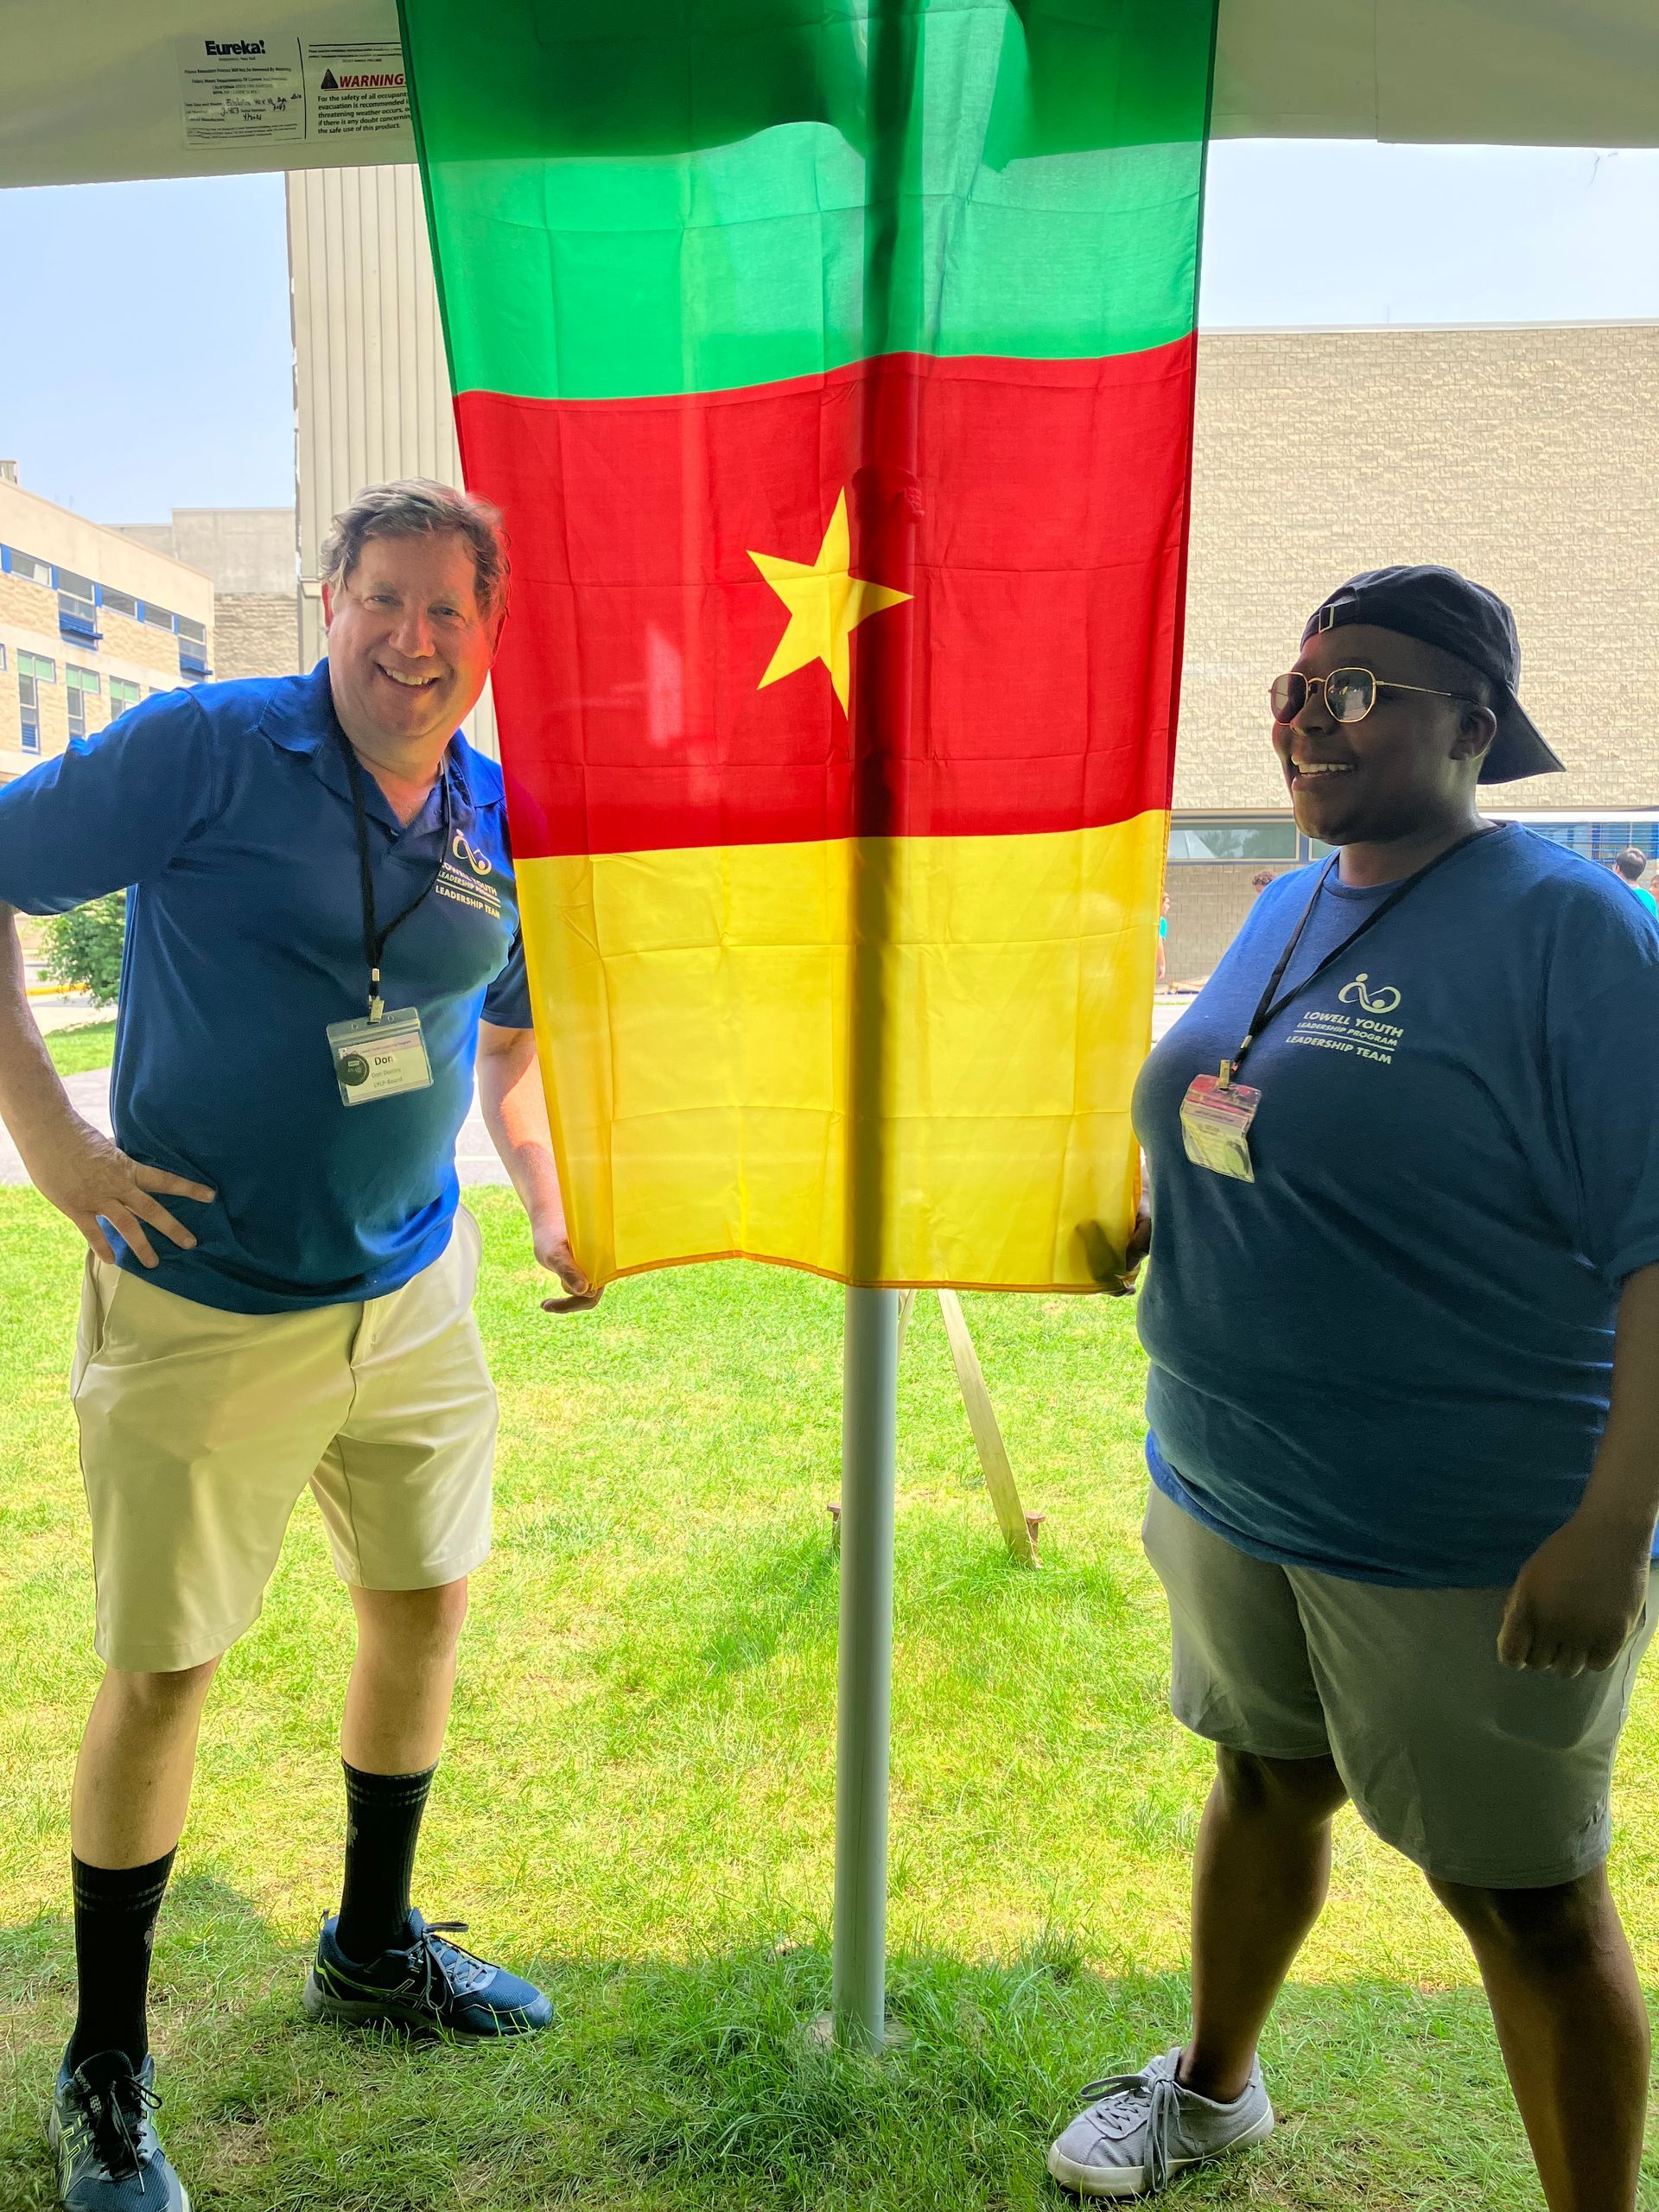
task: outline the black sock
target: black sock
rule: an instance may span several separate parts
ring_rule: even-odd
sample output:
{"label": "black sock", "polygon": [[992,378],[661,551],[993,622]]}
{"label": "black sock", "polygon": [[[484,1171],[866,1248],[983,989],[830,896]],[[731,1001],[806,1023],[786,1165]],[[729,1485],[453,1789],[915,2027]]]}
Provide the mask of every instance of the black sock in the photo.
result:
{"label": "black sock", "polygon": [[126,2053],[137,2070],[149,2050],[146,2001],[155,1927],[175,1853],[172,1851],[144,1866],[111,1870],[88,1866],[72,1854],[74,1933],[78,1977],[78,2015],[66,2060],[72,2071],[88,2058],[112,2050]]}
{"label": "black sock", "polygon": [[347,1828],[343,1895],[335,1938],[346,1957],[363,1964],[406,1940],[410,1904],[410,1884],[419,1827],[436,1767],[415,1774],[384,1776],[363,1772],[343,1762],[347,1805]]}

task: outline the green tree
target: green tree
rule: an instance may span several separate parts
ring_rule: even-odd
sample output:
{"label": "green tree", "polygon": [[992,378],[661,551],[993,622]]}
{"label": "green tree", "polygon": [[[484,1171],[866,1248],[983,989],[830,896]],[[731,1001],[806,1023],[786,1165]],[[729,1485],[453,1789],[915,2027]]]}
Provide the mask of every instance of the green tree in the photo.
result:
{"label": "green tree", "polygon": [[42,931],[45,949],[42,969],[48,980],[68,988],[85,989],[99,1007],[113,1003],[118,996],[125,936],[126,894],[124,890],[103,896],[48,920]]}

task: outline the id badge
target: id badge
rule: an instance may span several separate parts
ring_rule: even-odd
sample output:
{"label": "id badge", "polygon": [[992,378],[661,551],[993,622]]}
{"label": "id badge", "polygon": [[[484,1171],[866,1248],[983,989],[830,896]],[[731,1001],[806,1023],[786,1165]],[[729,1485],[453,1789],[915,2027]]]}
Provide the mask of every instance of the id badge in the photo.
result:
{"label": "id badge", "polygon": [[363,1018],[328,1025],[327,1033],[342,1103],[351,1107],[430,1086],[433,1080],[417,1009],[387,1010],[378,1022]]}
{"label": "id badge", "polygon": [[1217,1173],[1249,1182],[1255,1180],[1247,1135],[1262,1100],[1259,1090],[1235,1083],[1224,1085],[1217,1075],[1201,1074],[1195,1077],[1182,1102],[1180,1116],[1185,1154],[1192,1161]]}

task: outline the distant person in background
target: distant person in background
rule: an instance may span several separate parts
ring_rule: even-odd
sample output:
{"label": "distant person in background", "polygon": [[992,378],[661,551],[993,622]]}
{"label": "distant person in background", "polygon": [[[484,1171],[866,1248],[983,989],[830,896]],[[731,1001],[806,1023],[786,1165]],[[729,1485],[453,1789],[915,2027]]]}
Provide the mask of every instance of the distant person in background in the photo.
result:
{"label": "distant person in background", "polygon": [[1166,980],[1169,898],[1166,891],[1162,894],[1157,938],[1156,985],[1161,988]]}
{"label": "distant person in background", "polygon": [[1267,870],[1261,870],[1252,879],[1253,895],[1257,898],[1275,880],[1273,873]]}
{"label": "distant person in background", "polygon": [[1659,920],[1659,900],[1642,880],[1647,868],[1647,856],[1635,847],[1629,847],[1616,857],[1611,865],[1613,870],[1649,912]]}

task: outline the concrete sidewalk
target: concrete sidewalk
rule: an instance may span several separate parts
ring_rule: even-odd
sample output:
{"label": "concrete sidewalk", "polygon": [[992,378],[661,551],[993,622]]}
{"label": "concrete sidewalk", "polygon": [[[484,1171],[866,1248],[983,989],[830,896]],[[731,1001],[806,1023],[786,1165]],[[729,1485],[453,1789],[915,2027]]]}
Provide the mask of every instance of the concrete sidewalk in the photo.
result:
{"label": "concrete sidewalk", "polygon": [[[458,1138],[456,1152],[457,1167],[462,1185],[505,1182],[509,1180],[489,1139],[474,1096],[472,1109]],[[107,1135],[111,1133],[108,1070],[100,1070],[66,1077],[65,1086],[73,1104],[82,1117]],[[21,1185],[29,1181],[22,1162],[4,1128],[0,1125],[0,1185]]]}
{"label": "concrete sidewalk", "polygon": [[[491,1143],[474,1096],[472,1108],[458,1138],[456,1154],[458,1173],[461,1185],[502,1184],[509,1179]],[[66,1078],[66,1089],[78,1113],[107,1135],[111,1132],[109,1108],[109,1070],[90,1071]],[[21,1185],[29,1180],[5,1129],[0,1125],[0,1185]],[[1154,1005],[1153,1031],[1154,1042],[1166,1035],[1191,1001],[1160,995]]]}

